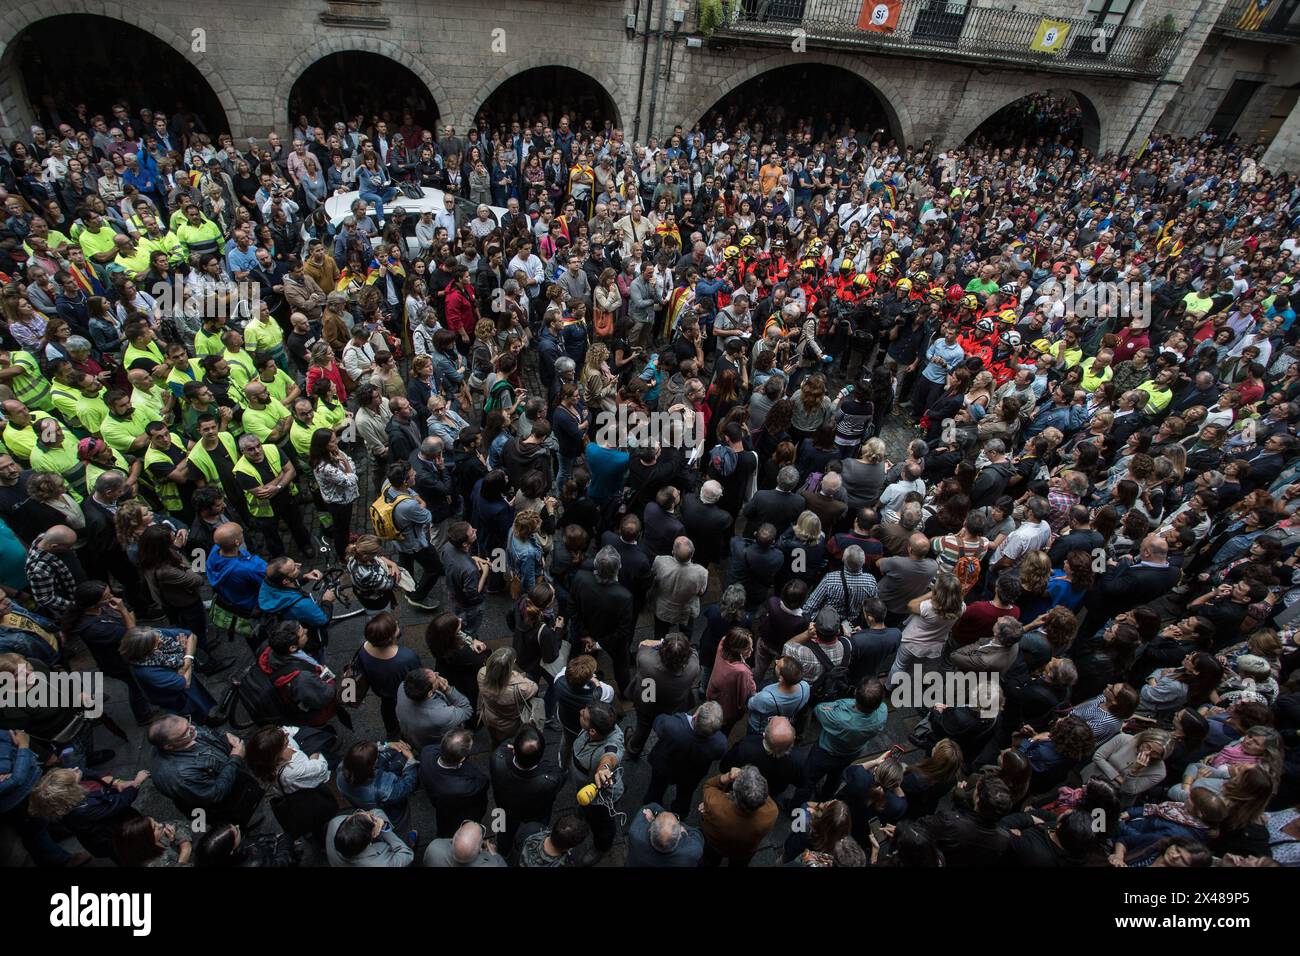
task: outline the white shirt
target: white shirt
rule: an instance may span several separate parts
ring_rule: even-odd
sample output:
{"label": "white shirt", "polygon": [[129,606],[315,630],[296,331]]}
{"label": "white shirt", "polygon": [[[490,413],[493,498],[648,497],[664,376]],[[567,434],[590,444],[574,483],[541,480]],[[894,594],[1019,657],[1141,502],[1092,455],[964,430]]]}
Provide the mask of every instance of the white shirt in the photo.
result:
{"label": "white shirt", "polygon": [[991,563],[995,564],[1005,556],[1017,561],[1029,551],[1044,549],[1051,537],[1051,530],[1047,520],[1036,522],[1024,521],[1009,534],[990,559]]}
{"label": "white shirt", "polygon": [[544,267],[540,258],[531,254],[526,259],[522,259],[517,255],[508,263],[507,271],[512,277],[516,271],[523,271],[527,278],[537,280],[538,284],[526,286],[526,290],[529,298],[536,298],[540,293],[540,283],[544,276]]}

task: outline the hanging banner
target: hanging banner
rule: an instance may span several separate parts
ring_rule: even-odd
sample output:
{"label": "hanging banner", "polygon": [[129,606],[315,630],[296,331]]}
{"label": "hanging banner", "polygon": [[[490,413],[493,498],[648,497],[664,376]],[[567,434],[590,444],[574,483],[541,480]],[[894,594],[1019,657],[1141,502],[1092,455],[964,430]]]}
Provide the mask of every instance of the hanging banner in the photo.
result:
{"label": "hanging banner", "polygon": [[897,29],[901,15],[902,0],[864,0],[858,20],[858,29],[873,32],[892,33]]}
{"label": "hanging banner", "polygon": [[1071,26],[1068,22],[1057,21],[1045,18],[1039,24],[1031,44],[1032,49],[1042,52],[1055,52],[1063,47]]}
{"label": "hanging banner", "polygon": [[1246,31],[1258,31],[1272,11],[1274,0],[1251,0],[1239,19],[1237,23],[1237,28]]}

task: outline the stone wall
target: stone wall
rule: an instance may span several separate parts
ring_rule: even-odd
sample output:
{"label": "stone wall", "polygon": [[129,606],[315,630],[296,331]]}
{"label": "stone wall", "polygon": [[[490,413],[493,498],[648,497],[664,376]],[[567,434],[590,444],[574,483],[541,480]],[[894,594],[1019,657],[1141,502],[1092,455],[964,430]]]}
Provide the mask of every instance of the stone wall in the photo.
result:
{"label": "stone wall", "polygon": [[[1027,94],[1048,89],[1069,89],[1084,97],[1098,117],[1097,143],[1104,152],[1139,145],[1164,110],[1199,52],[1224,0],[1207,0],[1171,70],[1168,82],[1156,83],[1096,76],[992,69],[960,62],[819,48],[796,52],[783,45],[738,44],[725,51],[685,44],[695,22],[694,3],[667,1],[687,11],[684,24],[664,39],[653,129],[649,128],[650,85],[656,42],[652,36],[642,84],[643,35],[628,39],[625,19],[637,9],[637,0],[356,0],[330,3],[325,0],[228,0],[204,7],[175,0],[5,0],[0,6],[0,135],[10,137],[26,129],[34,118],[14,62],[13,41],[27,25],[65,12],[103,15],[132,23],[179,51],[199,69],[224,106],[232,133],[240,137],[287,129],[288,98],[295,80],[319,58],[344,50],[365,50],[386,56],[410,69],[428,87],[441,117],[463,131],[490,93],[503,81],[531,67],[557,65],[584,71],[608,92],[629,135],[636,126],[640,92],[640,139],[694,123],[725,94],[769,69],[796,63],[825,63],[845,68],[868,83],[886,103],[894,133],[911,145],[932,138],[940,147],[959,143],[996,110]],[[1181,21],[1189,16],[1170,0],[1149,0],[1140,21],[1150,25],[1171,9]],[[191,37],[202,29],[207,49],[195,54]],[[637,26],[644,30],[646,17],[642,6]]]}

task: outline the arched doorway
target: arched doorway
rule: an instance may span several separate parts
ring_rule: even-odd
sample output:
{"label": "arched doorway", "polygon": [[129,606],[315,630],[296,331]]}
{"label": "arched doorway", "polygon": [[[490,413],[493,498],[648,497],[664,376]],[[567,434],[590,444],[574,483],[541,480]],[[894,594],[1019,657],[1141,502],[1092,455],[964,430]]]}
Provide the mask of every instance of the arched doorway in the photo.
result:
{"label": "arched doorway", "polygon": [[505,80],[485,99],[476,114],[476,120],[484,120],[492,127],[518,122],[526,124],[544,116],[547,123],[554,126],[561,116],[568,116],[573,131],[581,130],[590,119],[592,129],[599,132],[608,120],[615,128],[622,125],[613,97],[599,82],[581,71],[569,67],[549,65],[528,69]]}
{"label": "arched doorway", "polygon": [[408,125],[407,114],[412,122],[425,130],[436,131],[440,112],[434,97],[424,82],[407,67],[382,54],[360,51],[339,51],[316,60],[295,81],[289,94],[288,117],[291,127],[297,127],[304,115],[311,124],[328,128],[336,122],[362,116],[364,128],[375,118],[384,119],[394,129]]}
{"label": "arched doorway", "polygon": [[848,69],[825,63],[784,65],[758,75],[737,86],[720,99],[703,117],[701,128],[707,132],[720,123],[731,131],[742,121],[763,124],[764,130],[790,131],[795,129],[811,131],[815,140],[826,134],[854,130],[858,137],[901,140],[900,125],[893,109],[871,84]]}
{"label": "arched doorway", "polygon": [[1006,105],[985,120],[966,138],[966,142],[976,146],[1001,149],[1063,144],[1075,149],[1084,148],[1096,153],[1100,144],[1100,117],[1088,98],[1070,90],[1048,90],[1022,97]]}
{"label": "arched doorway", "polygon": [[[86,14],[67,14],[38,21],[19,34],[13,44],[10,56],[39,121],[53,129],[59,122],[76,116],[82,104],[87,118],[101,113],[110,127],[131,123],[134,134],[143,135],[141,109],[165,114],[174,133],[187,124],[213,137],[230,129],[227,115],[217,94],[198,68],[170,45],[138,27],[109,17]],[[70,67],[69,50],[75,50],[75,68]]]}

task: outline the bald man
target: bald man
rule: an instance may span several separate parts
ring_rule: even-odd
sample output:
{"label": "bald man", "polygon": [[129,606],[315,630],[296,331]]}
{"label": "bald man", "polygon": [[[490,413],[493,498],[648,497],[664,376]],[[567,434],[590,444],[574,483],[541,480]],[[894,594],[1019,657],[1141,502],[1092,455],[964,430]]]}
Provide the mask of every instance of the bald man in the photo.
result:
{"label": "bald man", "polygon": [[671,555],[664,555],[655,559],[651,568],[654,585],[653,611],[655,620],[655,635],[658,640],[673,630],[691,635],[695,620],[700,612],[700,598],[708,586],[708,572],[704,564],[694,562],[696,550],[691,538],[680,535],[674,542]]}
{"label": "bald man", "polygon": [[884,558],[878,562],[878,596],[887,609],[886,625],[896,626],[908,617],[907,603],[928,591],[938,569],[936,561],[929,557],[930,541],[924,534],[914,533],[909,537],[907,555]]}
{"label": "bald man", "polygon": [[1168,558],[1168,544],[1161,535],[1153,533],[1143,539],[1137,560],[1127,556],[1111,566],[1094,584],[1087,597],[1086,610],[1099,622],[1143,604],[1147,604],[1168,593],[1177,583],[1181,574],[1181,568],[1170,565]]}
{"label": "bald man", "polygon": [[630,868],[639,867],[662,868],[698,866],[704,847],[703,835],[697,828],[684,825],[676,814],[666,810],[657,803],[649,803],[634,815],[627,834],[627,852],[625,866]]}
{"label": "bald man", "polygon": [[249,552],[245,547],[243,527],[234,522],[228,522],[217,527],[213,533],[214,546],[207,559],[206,574],[218,604],[232,613],[246,617],[252,616],[257,611],[257,600],[266,571],[267,565],[264,559]]}
{"label": "bald man", "polygon": [[485,839],[485,829],[479,822],[465,821],[451,838],[437,839],[430,843],[424,854],[423,865],[427,867],[506,867],[506,862],[490,840]]}
{"label": "bald man", "polygon": [[66,525],[56,524],[43,533],[36,536],[26,558],[25,570],[39,614],[56,621],[61,620],[70,607],[76,586],[85,579],[85,574],[73,551],[77,538],[76,532]]}
{"label": "bald man", "polygon": [[802,783],[803,757],[794,750],[798,735],[792,722],[784,716],[775,716],[768,719],[762,735],[750,733],[737,742],[722,758],[719,767],[723,774],[734,767],[755,765],[768,782],[770,796],[780,804],[783,792]]}

